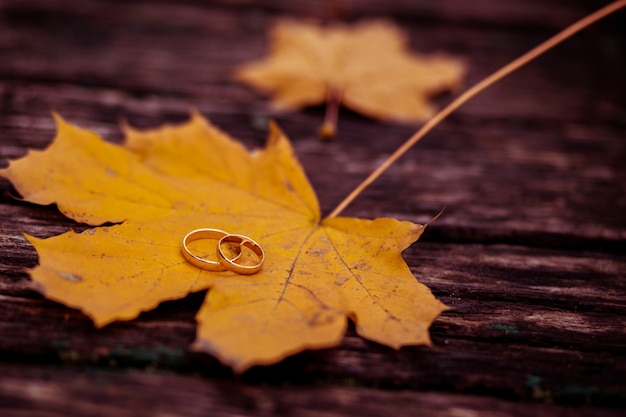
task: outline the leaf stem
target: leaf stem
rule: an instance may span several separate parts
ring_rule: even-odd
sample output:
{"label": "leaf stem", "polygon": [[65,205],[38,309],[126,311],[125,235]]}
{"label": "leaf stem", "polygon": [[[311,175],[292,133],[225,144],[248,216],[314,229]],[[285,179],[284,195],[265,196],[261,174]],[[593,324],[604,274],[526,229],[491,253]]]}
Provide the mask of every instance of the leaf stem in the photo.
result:
{"label": "leaf stem", "polygon": [[329,140],[333,138],[336,132],[341,94],[337,89],[330,87],[329,86],[327,95],[325,116],[323,124],[319,131],[320,137],[325,140]]}
{"label": "leaf stem", "polygon": [[626,6],[626,0],[618,0],[586,16],[555,35],[499,69],[470,88],[433,117],[402,145],[361,183],[326,217],[329,218],[338,216],[345,208],[398,159],[423,137],[454,111],[476,95],[491,85],[523,66],[573,35],[603,18]]}

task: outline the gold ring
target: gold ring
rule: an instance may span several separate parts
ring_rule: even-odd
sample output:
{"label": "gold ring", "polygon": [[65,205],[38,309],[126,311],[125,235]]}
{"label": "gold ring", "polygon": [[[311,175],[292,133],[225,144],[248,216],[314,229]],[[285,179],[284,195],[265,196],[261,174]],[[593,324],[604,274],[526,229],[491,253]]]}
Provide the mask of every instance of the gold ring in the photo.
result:
{"label": "gold ring", "polygon": [[[197,229],[188,233],[184,238],[182,242],[182,249],[181,251],[183,256],[187,262],[196,267],[204,270],[215,271],[222,271],[226,270],[225,266],[220,262],[208,260],[195,255],[188,249],[187,244],[195,240],[206,239],[220,240],[224,237],[229,236],[227,232],[217,229]],[[240,257],[242,253],[239,247],[239,252],[236,257],[231,259],[230,261],[234,261]],[[222,253],[222,257],[226,258]]]}
{"label": "gold ring", "polygon": [[[260,245],[248,237],[243,235],[233,234],[228,234],[222,237],[218,242],[217,247],[217,258],[221,265],[230,270],[239,274],[249,275],[257,272],[260,270],[265,258],[264,252]],[[234,243],[248,248],[258,256],[259,260],[257,264],[253,265],[244,265],[234,262],[237,259],[230,259],[225,256],[222,250],[222,243]]]}

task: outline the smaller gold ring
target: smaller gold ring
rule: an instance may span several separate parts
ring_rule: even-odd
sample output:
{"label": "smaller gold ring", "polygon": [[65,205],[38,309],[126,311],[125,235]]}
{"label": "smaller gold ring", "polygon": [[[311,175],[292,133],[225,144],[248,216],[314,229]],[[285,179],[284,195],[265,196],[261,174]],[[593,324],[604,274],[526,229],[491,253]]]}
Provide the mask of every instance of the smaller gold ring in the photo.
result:
{"label": "smaller gold ring", "polygon": [[[219,262],[227,269],[239,274],[248,275],[256,273],[260,270],[265,258],[264,252],[260,245],[248,237],[243,235],[233,234],[227,234],[218,241],[217,248],[217,257]],[[258,256],[259,260],[257,264],[253,265],[244,265],[234,262],[237,259],[228,259],[224,254],[222,250],[222,243],[234,243],[248,248]]]}
{"label": "smaller gold ring", "polygon": [[[219,240],[228,235],[227,232],[217,229],[210,229],[197,229],[190,232],[185,236],[182,242],[182,249],[181,251],[183,256],[187,262],[196,267],[204,270],[215,271],[222,271],[226,270],[222,263],[205,259],[195,255],[188,249],[187,244],[193,241],[203,239],[208,239]],[[240,247],[237,257],[230,259],[233,261],[239,258],[242,253]]]}

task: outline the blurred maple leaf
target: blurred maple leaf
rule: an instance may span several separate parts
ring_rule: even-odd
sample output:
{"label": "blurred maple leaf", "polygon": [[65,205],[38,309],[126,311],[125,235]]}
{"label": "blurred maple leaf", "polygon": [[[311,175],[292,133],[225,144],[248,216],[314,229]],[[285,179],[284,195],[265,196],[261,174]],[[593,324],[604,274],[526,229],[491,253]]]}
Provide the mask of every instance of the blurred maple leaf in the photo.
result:
{"label": "blurred maple leaf", "polygon": [[[86,224],[121,223],[42,239],[27,236],[39,254],[39,265],[29,271],[39,290],[49,298],[84,311],[99,328],[115,320],[129,320],[167,300],[178,299],[194,291],[211,288],[197,316],[199,325],[194,348],[213,354],[239,372],[255,364],[270,364],[304,349],[337,346],[345,331],[348,317],[354,321],[359,335],[395,348],[405,345],[429,343],[428,327],[445,306],[436,300],[428,288],[417,282],[400,253],[420,236],[425,226],[392,219],[320,218],[317,199],[284,134],[272,123],[266,149],[252,153],[195,113],[187,124],[142,132],[126,128],[127,140],[123,147],[105,142],[93,132],[74,127],[57,116],[58,132],[54,142],[44,151],[31,151],[21,160],[13,161],[0,175],[10,179],[25,200],[39,204],[55,204],[66,216]],[[249,235],[265,248],[266,260],[260,273],[248,276],[200,270],[185,261],[180,250],[182,238],[191,230],[206,227]]]}
{"label": "blurred maple leaf", "polygon": [[277,23],[271,31],[271,50],[266,58],[240,67],[236,73],[237,78],[264,92],[273,94],[273,105],[278,108],[293,109],[327,102],[326,120],[320,132],[325,138],[334,135],[339,102],[353,110],[377,119],[407,122],[426,120],[434,114],[434,109],[428,100],[429,96],[458,87],[464,73],[464,65],[457,59],[441,54],[427,56],[410,53],[406,37],[398,27],[388,21],[368,21],[353,26],[339,25],[323,27],[312,24],[283,21]]}

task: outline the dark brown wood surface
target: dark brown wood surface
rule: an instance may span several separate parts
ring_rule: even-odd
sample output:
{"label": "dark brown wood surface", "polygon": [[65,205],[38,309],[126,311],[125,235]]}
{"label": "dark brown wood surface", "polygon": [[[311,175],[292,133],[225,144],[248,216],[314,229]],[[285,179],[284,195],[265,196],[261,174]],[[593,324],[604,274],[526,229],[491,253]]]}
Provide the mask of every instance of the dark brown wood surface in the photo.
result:
{"label": "dark brown wood surface", "polygon": [[[445,206],[445,212],[404,255],[415,276],[454,309],[441,315],[430,329],[436,348],[409,347],[396,351],[359,338],[351,328],[338,348],[300,353],[274,366],[254,368],[238,376],[209,356],[187,351],[195,332],[194,316],[205,293],[166,303],[132,321],[112,324],[99,331],[79,312],[43,298],[33,288],[25,269],[37,264],[37,255],[21,234],[45,237],[82,227],[61,216],[54,207],[38,207],[17,200],[7,180],[0,181],[0,415],[5,416],[216,416],[289,414],[307,416],[395,415],[482,416],[619,416],[626,405],[626,15],[623,11],[568,41],[474,99],[423,140],[350,206],[344,214],[367,218],[388,216],[424,223]],[[545,1],[313,1],[140,1],[0,0],[0,167],[34,149],[46,148],[56,131],[50,113],[53,108],[70,121],[96,131],[112,141],[121,141],[120,120],[142,127],[182,121],[192,106],[251,148],[264,144],[266,119],[274,117],[290,137],[326,213],[416,129],[411,126],[386,125],[342,109],[337,141],[324,144],[315,135],[324,113],[322,106],[293,113],[273,113],[264,98],[231,79],[232,67],[262,55],[267,47],[266,28],[278,17],[354,20],[389,17],[406,29],[414,49],[427,52],[443,50],[464,58],[469,66],[466,87],[605,2],[553,0]],[[453,96],[437,98],[442,105]]]}

